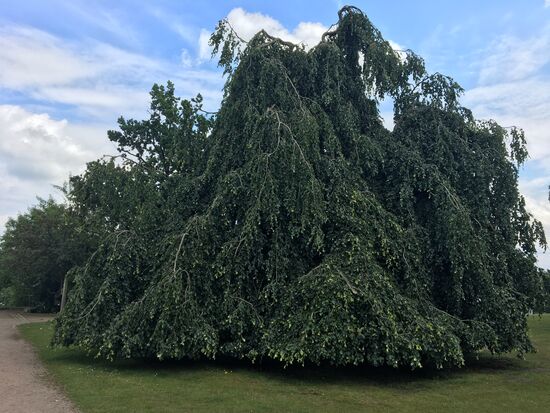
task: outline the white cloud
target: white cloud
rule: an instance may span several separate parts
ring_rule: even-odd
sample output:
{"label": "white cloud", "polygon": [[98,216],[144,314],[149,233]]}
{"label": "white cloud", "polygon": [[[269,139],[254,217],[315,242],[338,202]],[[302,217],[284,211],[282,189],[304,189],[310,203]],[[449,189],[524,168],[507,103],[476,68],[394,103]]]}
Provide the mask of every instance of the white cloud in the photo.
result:
{"label": "white cloud", "polygon": [[[550,240],[550,204],[548,200],[548,185],[550,185],[550,105],[550,80],[546,68],[550,61],[550,26],[546,26],[533,38],[522,39],[510,36],[503,36],[493,43],[481,64],[478,86],[466,91],[462,102],[472,109],[477,118],[493,118],[503,126],[518,126],[525,130],[530,158],[527,164],[530,170],[538,171],[536,176],[531,172],[524,178],[525,172],[520,177],[520,189],[525,197],[527,209],[539,220],[543,223],[547,236]],[[539,265],[550,269],[550,252],[545,254],[539,254]]]}
{"label": "white cloud", "polygon": [[392,48],[398,55],[401,61],[405,61],[407,57],[407,53],[406,52],[407,48],[401,45],[394,41],[390,40],[388,40],[388,42]]}
{"label": "white cloud", "polygon": [[492,84],[500,82],[521,80],[535,74],[540,69],[550,62],[550,24],[534,37],[526,39],[521,39],[511,36],[503,36],[490,46],[489,54],[483,63],[479,76],[479,84]]}
{"label": "white cloud", "polygon": [[313,47],[319,43],[323,34],[329,29],[320,23],[304,22],[300,22],[298,26],[287,36],[284,32],[282,35],[285,40],[291,40],[291,42],[293,37],[296,42],[305,44],[307,49]]}
{"label": "white cloud", "polygon": [[196,33],[194,28],[189,25],[181,24],[182,17],[180,16],[169,13],[159,8],[154,7],[149,9],[149,13],[156,18],[162,23],[179,36],[183,41],[190,43],[194,43],[196,40]]}
{"label": "white cloud", "polygon": [[[550,242],[550,203],[548,199],[548,187],[550,184],[550,174],[548,175],[539,177],[527,180],[528,179],[520,179],[520,189],[524,196],[526,203],[526,207],[544,226],[547,242]],[[540,266],[550,269],[550,249],[545,252],[539,251],[538,257]]]}
{"label": "white cloud", "polygon": [[46,86],[71,82],[91,76],[98,70],[96,61],[90,58],[79,58],[71,51],[59,46],[58,40],[47,33],[35,29],[15,26],[17,27],[5,27],[0,30],[0,65],[2,69],[0,73],[0,86],[16,89],[37,86]]}
{"label": "white cloud", "polygon": [[227,19],[238,35],[246,41],[250,40],[256,33],[263,29],[271,35],[295,43],[303,43],[308,48],[315,46],[321,39],[322,34],[329,28],[320,23],[306,22],[300,22],[293,31],[289,31],[277,20],[261,13],[254,13],[248,12],[240,8],[235,8],[228,14]]}
{"label": "white cloud", "polygon": [[100,77],[109,79],[113,82],[146,76],[163,70],[163,63],[138,54],[114,47],[108,44],[94,41],[74,42],[65,41],[43,31],[32,28],[19,26],[5,26],[0,29],[0,65],[2,69],[0,73],[0,87],[19,90],[27,90],[32,88],[74,84],[78,82],[90,82]]}
{"label": "white cloud", "polygon": [[70,174],[77,174],[83,171],[86,163],[105,154],[115,153],[114,145],[110,143],[106,137],[107,126],[72,124],[65,120],[56,120],[44,113],[33,113],[15,105],[0,105],[0,191],[2,198],[0,205],[0,225],[4,224],[8,217],[24,210],[29,205],[34,204],[36,196],[46,197],[56,192],[52,185],[61,185],[67,180]]}
{"label": "white cloud", "polygon": [[388,40],[389,43],[392,48],[396,51],[405,51],[406,49],[405,47],[394,41],[390,40]]}
{"label": "white cloud", "polygon": [[136,30],[132,24],[132,19],[128,19],[127,16],[117,12],[115,8],[106,9],[98,6],[95,1],[62,1],[63,9],[73,13],[72,20],[73,25],[75,20],[84,25],[89,25],[113,36],[118,40],[129,46],[134,46],[140,42],[143,31]]}
{"label": "white cloud", "polygon": [[550,7],[550,0],[545,0],[545,2],[544,6],[546,7]]}
{"label": "white cloud", "polygon": [[199,59],[202,60],[206,60],[210,58],[212,49],[211,48],[209,44],[210,35],[209,31],[205,29],[201,29],[198,41],[199,55]]}
{"label": "white cloud", "polygon": [[[271,35],[296,44],[302,44],[308,49],[312,48],[320,42],[323,33],[327,31],[328,27],[320,23],[312,22],[301,22],[291,31],[286,28],[277,20],[265,14],[249,12],[239,7],[231,10],[227,16],[227,19],[234,30],[243,40],[248,41],[257,33],[263,29]],[[198,44],[199,52],[199,59],[204,60],[210,58],[211,52],[211,48],[208,44],[210,33],[207,29],[202,29],[200,33]]]}
{"label": "white cloud", "polygon": [[548,115],[550,111],[550,81],[533,78],[514,82],[501,83],[488,86],[480,86],[467,91],[463,99],[463,103],[472,109],[477,116],[483,118],[493,118],[504,126],[517,126],[525,129],[531,159],[545,164],[550,172],[550,119]]}
{"label": "white cloud", "polygon": [[192,67],[193,63],[193,60],[188,50],[186,49],[182,49],[181,54],[181,63],[184,68],[188,68]]}
{"label": "white cloud", "polygon": [[11,176],[21,180],[60,183],[67,178],[69,172],[77,173],[82,171],[86,162],[94,159],[109,150],[112,154],[113,147],[106,138],[106,128],[101,130],[97,127],[69,125],[68,120],[54,120],[49,115],[32,113],[18,106],[8,105],[0,105],[0,159],[5,169]]}
{"label": "white cloud", "polygon": [[86,115],[93,118],[113,120],[119,115],[130,117],[142,116],[145,112],[149,100],[148,89],[144,88],[139,90],[117,85],[107,85],[98,84],[91,86],[77,86],[79,85],[64,87],[44,87],[30,93],[33,98],[39,100],[76,106],[76,112],[82,115]]}
{"label": "white cloud", "polygon": [[[100,116],[109,114],[108,110],[124,111],[131,108],[133,114],[138,101],[142,106],[142,112],[146,107],[148,86],[142,84],[147,80],[152,84],[151,77],[163,70],[160,63],[143,56],[122,50],[107,44],[96,42],[72,43],[66,42],[45,32],[27,27],[11,26],[0,29],[0,87],[25,93],[35,99],[78,106],[80,110]],[[124,85],[133,79],[139,83],[139,93],[133,87]]]}
{"label": "white cloud", "polygon": [[[0,32],[0,88],[24,93],[35,100],[55,105],[59,103],[73,106],[80,115],[101,119],[115,119],[120,115],[135,117],[143,116],[148,105],[148,91],[154,82],[163,83],[170,79],[174,81],[179,93],[187,98],[201,92],[204,96],[216,97],[217,101],[205,102],[210,105],[217,105],[223,81],[217,72],[210,70],[202,70],[192,69],[195,62],[186,49],[182,50],[180,56],[173,61],[151,58],[103,43],[89,40],[68,42],[45,32],[33,28],[17,26],[4,26]],[[198,87],[192,90],[186,86]]]}

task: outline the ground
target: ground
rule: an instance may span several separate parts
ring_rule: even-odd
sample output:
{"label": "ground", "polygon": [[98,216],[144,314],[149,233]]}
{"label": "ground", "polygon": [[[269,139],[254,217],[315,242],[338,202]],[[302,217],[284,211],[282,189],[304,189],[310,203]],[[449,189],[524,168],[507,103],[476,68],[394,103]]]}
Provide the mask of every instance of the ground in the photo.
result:
{"label": "ground", "polygon": [[451,371],[425,371],[407,372],[363,367],[350,369],[309,367],[284,369],[276,366],[252,366],[248,363],[228,362],[166,362],[122,361],[111,363],[90,357],[77,349],[52,349],[49,345],[52,332],[51,323],[20,326],[25,338],[32,342],[48,369],[83,412],[316,412],[442,412],[547,412],[550,405],[550,315],[529,317],[530,334],[539,353],[527,355],[524,361],[514,355],[496,356],[481,354],[479,360],[470,360],[468,368]]}
{"label": "ground", "polygon": [[0,314],[0,412],[11,413],[38,413],[76,412],[73,405],[49,376],[38,359],[30,344],[21,339],[17,325],[30,322],[45,321],[52,318],[48,316],[21,313],[21,312],[2,310]]}

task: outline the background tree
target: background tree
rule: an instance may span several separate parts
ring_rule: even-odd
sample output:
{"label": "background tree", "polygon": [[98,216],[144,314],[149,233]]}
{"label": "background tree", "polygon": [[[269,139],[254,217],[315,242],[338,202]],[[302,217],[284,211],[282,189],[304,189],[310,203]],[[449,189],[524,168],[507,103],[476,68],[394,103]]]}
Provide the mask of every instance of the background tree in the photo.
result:
{"label": "background tree", "polygon": [[[427,74],[422,59],[411,52],[396,52],[360,10],[344,6],[335,25],[311,51],[261,32],[244,45],[227,21],[222,21],[210,40],[228,77],[222,106],[214,118],[202,112],[200,97],[192,101],[176,99],[172,85],[152,88],[151,118],[141,121],[119,119],[120,131],[111,131],[108,138],[117,143],[123,162],[101,161],[90,164],[85,174],[73,179],[72,203],[102,240],[87,264],[75,269],[75,283],[66,310],[57,321],[54,342],[65,345],[78,344],[105,356],[174,358],[230,356],[254,360],[268,357],[285,363],[374,364],[415,368],[430,364],[440,368],[463,365],[466,354],[485,348],[495,353],[533,350],[527,334],[526,313],[541,303],[542,279],[535,265],[535,244],[546,245],[542,226],[528,214],[517,186],[518,169],[527,156],[522,130],[504,128],[493,122],[479,122],[459,102],[461,87],[443,74]],[[386,96],[395,101],[394,131],[384,128],[377,105]]]}
{"label": "background tree", "polygon": [[38,204],[16,218],[8,220],[5,233],[1,236],[0,247],[0,279],[3,285],[11,295],[11,305],[20,306],[29,306],[38,311],[57,311],[59,307],[63,282],[65,275],[72,267],[82,264],[91,247],[88,235],[80,232],[78,222],[69,212],[64,204],[58,204],[53,199],[44,200],[40,199]]}
{"label": "background tree", "polygon": [[[0,309],[3,308],[9,308],[15,306],[15,293],[14,288],[10,281],[5,272],[0,269]],[[0,268],[2,264],[0,260]]]}

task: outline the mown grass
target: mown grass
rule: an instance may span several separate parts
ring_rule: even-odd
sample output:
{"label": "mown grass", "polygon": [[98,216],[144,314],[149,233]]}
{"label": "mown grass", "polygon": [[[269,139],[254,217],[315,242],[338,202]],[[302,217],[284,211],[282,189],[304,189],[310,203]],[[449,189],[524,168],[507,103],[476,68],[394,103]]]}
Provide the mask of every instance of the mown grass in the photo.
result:
{"label": "mown grass", "polygon": [[89,357],[78,349],[52,349],[49,345],[52,332],[52,323],[37,323],[19,326],[23,336],[32,343],[54,379],[83,412],[359,412],[495,412],[550,412],[550,314],[530,317],[530,333],[539,352],[520,360],[511,355],[497,357],[484,354],[464,369],[443,372],[431,371],[403,372],[388,369],[360,368],[347,369],[325,368],[296,368],[284,369],[274,366],[251,366],[245,363],[217,362],[195,362],[159,363],[128,361],[111,363]]}

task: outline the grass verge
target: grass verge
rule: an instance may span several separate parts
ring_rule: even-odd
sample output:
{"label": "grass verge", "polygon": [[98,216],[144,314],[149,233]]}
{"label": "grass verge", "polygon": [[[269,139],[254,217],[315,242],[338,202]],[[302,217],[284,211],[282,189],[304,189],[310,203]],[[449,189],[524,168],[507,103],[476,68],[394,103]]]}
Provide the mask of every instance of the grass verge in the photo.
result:
{"label": "grass verge", "polygon": [[442,411],[465,412],[547,412],[550,405],[550,314],[540,316],[532,316],[529,321],[531,336],[538,352],[520,360],[511,355],[497,357],[484,354],[465,369],[442,372],[427,371],[401,372],[388,369],[360,368],[347,369],[325,368],[292,368],[284,370],[273,366],[256,367],[241,363],[179,362],[163,363],[130,361],[108,362],[90,357],[78,349],[53,349],[48,345],[52,334],[52,323],[36,323],[19,326],[24,337],[34,345],[41,359],[56,381],[64,388],[68,395],[84,413],[115,412],[367,412],[438,412]]}

